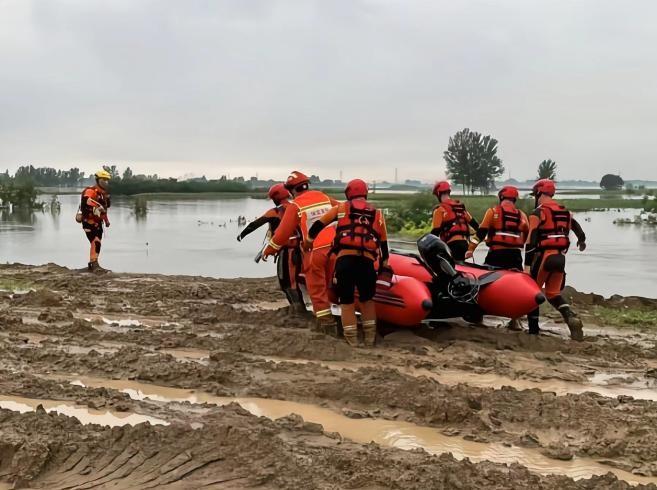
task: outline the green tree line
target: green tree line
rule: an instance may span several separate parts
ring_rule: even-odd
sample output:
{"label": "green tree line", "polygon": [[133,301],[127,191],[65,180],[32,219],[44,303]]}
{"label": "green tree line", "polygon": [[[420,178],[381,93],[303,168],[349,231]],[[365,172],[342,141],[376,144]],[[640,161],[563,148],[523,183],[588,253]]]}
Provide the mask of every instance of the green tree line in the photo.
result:
{"label": "green tree line", "polygon": [[110,185],[112,195],[132,195],[146,193],[177,193],[226,192],[245,192],[249,189],[244,183],[233,180],[229,180],[225,177],[214,180],[208,180],[204,177],[199,179],[180,181],[174,178],[161,178],[156,175],[145,175],[141,174],[135,175],[129,166],[122,172],[115,166],[105,166],[104,169],[109,172],[112,177]]}

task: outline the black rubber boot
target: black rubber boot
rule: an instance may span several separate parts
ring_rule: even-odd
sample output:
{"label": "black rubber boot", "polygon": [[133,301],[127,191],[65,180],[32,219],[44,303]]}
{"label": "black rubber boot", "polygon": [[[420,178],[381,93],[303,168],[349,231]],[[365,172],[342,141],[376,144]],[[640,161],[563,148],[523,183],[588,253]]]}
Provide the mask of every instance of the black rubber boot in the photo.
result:
{"label": "black rubber boot", "polygon": [[538,335],[540,331],[539,324],[539,309],[537,308],[528,314],[527,318],[528,320],[528,333],[531,335]]}
{"label": "black rubber boot", "polygon": [[584,336],[583,331],[583,324],[581,320],[576,313],[572,311],[568,305],[567,305],[559,310],[562,315],[564,320],[568,326],[570,331],[570,336],[572,340],[578,341],[582,341]]}
{"label": "black rubber boot", "polygon": [[559,311],[562,316],[564,321],[569,327],[571,339],[578,341],[583,341],[583,325],[581,320],[565,301],[561,295],[559,295],[549,300],[552,305]]}

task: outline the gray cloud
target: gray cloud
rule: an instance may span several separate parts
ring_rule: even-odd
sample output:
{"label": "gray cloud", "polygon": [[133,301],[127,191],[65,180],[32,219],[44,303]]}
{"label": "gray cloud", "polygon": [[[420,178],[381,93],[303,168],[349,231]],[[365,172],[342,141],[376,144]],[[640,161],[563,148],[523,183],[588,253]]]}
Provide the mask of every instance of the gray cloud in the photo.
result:
{"label": "gray cloud", "polygon": [[486,1],[244,0],[240,1],[0,0],[0,168],[26,163],[81,166],[89,170],[102,161],[133,165],[137,170],[175,176],[184,173],[285,175],[291,167],[302,167],[335,178],[341,168],[346,177],[392,178],[395,166],[403,177],[430,179],[443,175],[442,153],[451,134],[465,126],[496,136],[508,171],[515,177],[530,177],[543,157],[558,160],[562,178],[597,178],[604,172],[620,170],[625,177],[657,178],[653,141],[656,128],[657,34],[653,27],[657,4],[646,0],[623,4],[612,0]]}

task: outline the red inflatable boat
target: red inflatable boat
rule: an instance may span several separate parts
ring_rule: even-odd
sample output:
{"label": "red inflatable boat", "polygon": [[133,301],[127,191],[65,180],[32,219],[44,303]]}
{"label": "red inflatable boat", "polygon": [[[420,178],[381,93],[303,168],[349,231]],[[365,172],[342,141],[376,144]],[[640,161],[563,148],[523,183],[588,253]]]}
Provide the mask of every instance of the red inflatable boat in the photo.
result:
{"label": "red inflatable boat", "polygon": [[[389,324],[407,327],[415,326],[424,321],[461,317],[474,322],[478,321],[485,315],[518,318],[529,313],[545,301],[544,295],[531,277],[523,272],[502,270],[472,264],[454,263],[448,247],[436,237],[429,234],[418,240],[418,253],[409,253],[394,251],[390,254],[389,265],[393,273],[390,279],[378,281],[375,300],[378,319]],[[329,295],[332,302],[337,303],[336,295],[330,290]]]}

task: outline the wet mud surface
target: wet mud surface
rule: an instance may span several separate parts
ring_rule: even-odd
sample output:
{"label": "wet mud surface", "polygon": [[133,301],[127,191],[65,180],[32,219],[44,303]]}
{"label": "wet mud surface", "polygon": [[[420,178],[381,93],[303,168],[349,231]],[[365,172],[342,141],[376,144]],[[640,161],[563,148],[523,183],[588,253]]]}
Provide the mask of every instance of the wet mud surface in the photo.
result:
{"label": "wet mud surface", "polygon": [[[628,488],[632,485],[654,486],[657,482],[657,335],[646,328],[633,329],[587,324],[585,342],[570,342],[564,325],[549,318],[539,338],[504,329],[502,319],[487,318],[485,327],[456,322],[387,334],[375,349],[351,349],[342,341],[315,331],[311,319],[289,313],[274,279],[221,280],[196,277],[121,274],[91,275],[51,265],[37,267],[13,265],[0,267],[0,318],[0,480],[11,488],[475,488]],[[610,300],[615,305],[642,300],[606,299],[573,293],[573,303],[586,313],[587,306]]]}

